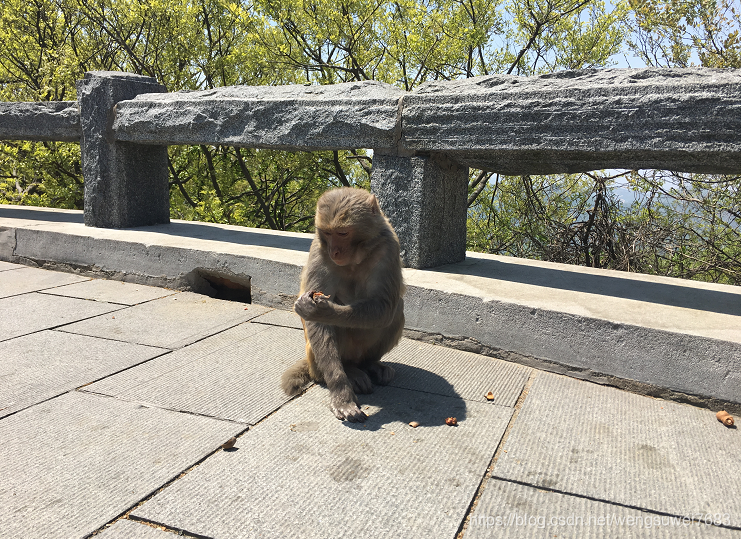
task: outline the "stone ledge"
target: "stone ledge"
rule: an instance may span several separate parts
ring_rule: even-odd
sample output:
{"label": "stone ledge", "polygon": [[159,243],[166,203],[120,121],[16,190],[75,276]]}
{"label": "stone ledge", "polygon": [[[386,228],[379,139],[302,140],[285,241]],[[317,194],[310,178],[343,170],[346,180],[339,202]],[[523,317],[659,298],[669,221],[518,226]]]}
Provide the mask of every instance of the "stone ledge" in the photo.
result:
{"label": "stone ledge", "polygon": [[[405,309],[408,329],[468,341],[490,349],[505,350],[538,358],[558,372],[579,372],[578,377],[599,381],[621,379],[638,387],[663,388],[672,392],[741,404],[741,287],[696,282],[489,255],[468,252],[466,261],[430,270],[404,269],[408,289]],[[184,221],[125,230],[83,227],[81,212],[0,205],[0,260],[40,265],[111,278],[188,289],[187,275],[197,268],[210,268],[250,278],[253,302],[289,309],[298,291],[300,271],[307,258],[311,235]]]}
{"label": "stone ledge", "polygon": [[698,68],[682,69],[590,69],[560,72],[536,77],[493,75],[453,81],[430,82],[403,97],[403,124],[401,146],[407,151],[446,153],[465,165],[508,175],[566,173],[612,168],[639,169],[651,168],[710,173],[736,173],[741,171],[741,70]]}
{"label": "stone ledge", "polygon": [[225,144],[244,147],[302,151],[363,148],[389,148],[395,145],[399,100],[404,91],[375,80],[331,85],[241,86],[219,88],[211,90],[162,94],[144,94],[117,104],[114,127],[117,140],[150,144]]}
{"label": "stone ledge", "polygon": [[0,102],[0,140],[62,141],[67,142],[79,142],[81,137],[80,116],[78,105],[76,101],[60,101],[56,102]]}

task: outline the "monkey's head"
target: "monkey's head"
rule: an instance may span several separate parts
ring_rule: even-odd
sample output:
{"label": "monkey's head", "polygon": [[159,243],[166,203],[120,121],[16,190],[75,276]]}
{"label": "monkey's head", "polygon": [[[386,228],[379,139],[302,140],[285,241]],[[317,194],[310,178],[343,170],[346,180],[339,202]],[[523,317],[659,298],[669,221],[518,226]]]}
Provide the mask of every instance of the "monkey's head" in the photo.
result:
{"label": "monkey's head", "polygon": [[331,260],[338,266],[345,266],[362,262],[368,254],[368,249],[364,248],[369,241],[379,236],[386,222],[375,195],[363,190],[345,187],[326,192],[318,199],[315,221],[317,236]]}

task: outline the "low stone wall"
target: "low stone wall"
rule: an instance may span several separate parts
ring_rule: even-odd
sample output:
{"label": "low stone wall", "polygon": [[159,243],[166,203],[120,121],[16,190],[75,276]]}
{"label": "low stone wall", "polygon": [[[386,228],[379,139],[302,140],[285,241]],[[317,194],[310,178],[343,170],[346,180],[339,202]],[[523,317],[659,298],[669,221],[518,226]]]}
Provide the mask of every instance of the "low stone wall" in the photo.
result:
{"label": "low stone wall", "polygon": [[166,146],[172,144],[218,144],[299,151],[369,148],[375,152],[370,186],[399,234],[405,265],[414,268],[433,267],[465,259],[468,166],[509,175],[579,172],[607,168],[651,168],[710,173],[741,173],[741,70],[693,69],[617,69],[568,71],[536,77],[497,75],[424,84],[412,93],[373,80],[324,86],[231,87],[205,91],[168,93],[152,78],[117,72],[90,72],[78,83],[79,111],[72,104],[0,103],[0,139],[81,140],[85,183],[85,224],[96,227],[121,228],[168,222],[169,210]]}

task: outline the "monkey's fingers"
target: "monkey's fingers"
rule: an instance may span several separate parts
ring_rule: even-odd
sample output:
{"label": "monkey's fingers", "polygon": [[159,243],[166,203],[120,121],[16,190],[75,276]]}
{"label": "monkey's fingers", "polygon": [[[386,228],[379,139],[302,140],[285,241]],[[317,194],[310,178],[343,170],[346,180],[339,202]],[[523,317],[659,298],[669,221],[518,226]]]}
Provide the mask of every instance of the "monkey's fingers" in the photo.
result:
{"label": "monkey's fingers", "polygon": [[333,412],[338,419],[342,420],[346,420],[350,422],[363,422],[367,420],[367,415],[354,403],[349,403],[347,404],[333,407]]}

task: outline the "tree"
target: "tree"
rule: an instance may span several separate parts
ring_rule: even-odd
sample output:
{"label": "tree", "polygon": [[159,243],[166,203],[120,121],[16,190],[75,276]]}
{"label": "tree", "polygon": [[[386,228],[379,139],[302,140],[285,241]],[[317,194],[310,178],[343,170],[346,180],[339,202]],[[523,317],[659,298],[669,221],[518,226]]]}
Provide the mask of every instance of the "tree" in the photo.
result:
{"label": "tree", "polygon": [[[153,76],[171,91],[204,89],[237,84],[324,84],[377,79],[410,91],[429,80],[446,80],[498,73],[533,75],[557,70],[610,66],[613,56],[629,47],[648,65],[739,66],[739,21],[732,0],[624,0],[608,5],[599,0],[339,0],[257,0],[250,5],[242,0],[95,0],[7,0],[0,11],[0,100],[73,100],[76,81],[88,70],[122,70]],[[506,177],[472,169],[469,186],[469,247],[477,250],[572,263],[739,283],[739,178],[723,176],[675,175],[662,172],[611,172],[570,175]],[[296,153],[205,145],[169,148],[172,217],[291,230],[310,231],[315,199],[328,187],[345,185],[368,187],[372,155],[364,150]],[[83,200],[78,147],[74,144],[10,142],[0,144],[0,202],[82,208]],[[635,200],[624,202],[613,191],[618,185],[631,189]]]}

